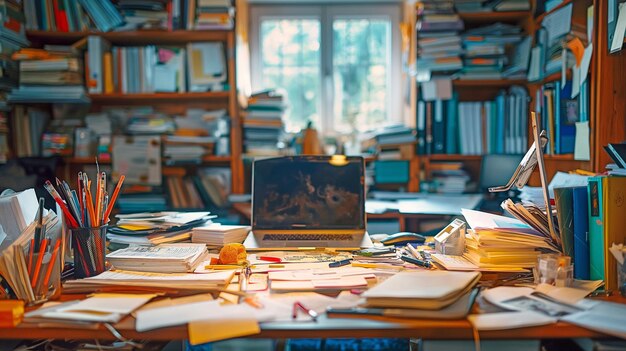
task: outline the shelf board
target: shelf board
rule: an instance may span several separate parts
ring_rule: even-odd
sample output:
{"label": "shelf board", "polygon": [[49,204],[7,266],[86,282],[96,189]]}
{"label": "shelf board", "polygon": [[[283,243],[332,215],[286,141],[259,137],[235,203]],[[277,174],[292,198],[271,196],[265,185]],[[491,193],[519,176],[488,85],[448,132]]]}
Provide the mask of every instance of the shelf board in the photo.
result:
{"label": "shelf board", "polygon": [[482,160],[482,155],[471,155],[451,154],[431,154],[433,155],[428,155],[422,156],[427,158],[432,161],[473,161]]}
{"label": "shelf board", "polygon": [[[96,164],[95,157],[66,157],[68,158],[64,158],[64,159],[67,164],[78,165],[94,165]],[[113,162],[110,160],[98,160],[98,164],[103,165],[109,165]]]}
{"label": "shelf board", "polygon": [[466,23],[483,23],[506,22],[518,22],[524,19],[529,17],[530,13],[529,11],[512,11],[500,12],[494,11],[492,12],[486,12],[464,13],[459,13],[460,18]]}
{"label": "shelf board", "polygon": [[524,85],[527,83],[526,80],[519,79],[511,80],[506,79],[492,80],[474,80],[469,79],[465,80],[453,80],[452,82],[455,87],[495,87],[497,88],[508,87],[512,85]]}
{"label": "shelf board", "polygon": [[[543,84],[559,80],[561,79],[561,72],[559,71],[549,75],[538,81],[528,82],[529,85],[543,85]],[[566,79],[571,79],[571,70],[568,69],[566,75]]]}
{"label": "shelf board", "polygon": [[574,158],[574,154],[557,154],[553,155],[544,155],[544,159],[548,161],[573,161],[586,162],[588,161],[576,160]]}
{"label": "shelf board", "polygon": [[209,41],[226,41],[231,32],[228,30],[215,30],[209,31],[201,30],[197,31],[177,30],[172,31],[160,30],[141,30],[137,31],[101,32],[67,32],[45,31],[27,31],[26,34],[28,39],[35,42],[62,44],[70,44],[78,41],[90,35],[94,35],[103,37],[113,44],[120,45],[155,44],[184,44],[188,42]]}
{"label": "shelf board", "polygon": [[573,0],[566,0],[564,1],[553,9],[540,15],[536,18],[535,17],[535,21],[537,24],[541,24],[541,23],[546,16],[550,14],[555,12],[573,2],[571,1]]}
{"label": "shelf board", "polygon": [[[214,163],[226,163],[231,161],[231,156],[221,156],[209,155],[202,158],[202,163],[196,166],[201,166]],[[69,157],[65,158],[65,162],[69,164],[78,165],[86,165],[91,164],[95,165],[95,157]],[[98,160],[99,165],[108,165],[113,162],[110,160]],[[170,165],[172,166],[163,165],[163,167],[171,168],[180,167],[186,167],[189,165]]]}
{"label": "shelf board", "polygon": [[136,94],[110,93],[112,94],[93,94],[89,95],[93,104],[127,103],[162,103],[185,102],[209,100],[228,100],[230,96],[230,91],[224,91],[222,92],[183,93],[158,93]]}

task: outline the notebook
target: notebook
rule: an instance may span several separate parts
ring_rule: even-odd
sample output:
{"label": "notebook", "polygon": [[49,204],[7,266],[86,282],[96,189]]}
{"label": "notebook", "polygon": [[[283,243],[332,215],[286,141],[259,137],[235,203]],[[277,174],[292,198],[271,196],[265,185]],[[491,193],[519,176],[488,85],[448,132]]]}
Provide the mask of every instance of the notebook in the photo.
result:
{"label": "notebook", "polygon": [[335,155],[333,156],[297,156],[281,157],[256,160],[253,164],[252,215],[252,230],[244,242],[244,246],[249,250],[278,250],[310,248],[331,248],[351,250],[373,246],[366,229],[364,177],[364,161],[362,157]]}
{"label": "notebook", "polygon": [[478,272],[453,272],[437,270],[430,271],[401,272],[385,280],[361,295],[366,299],[365,306],[370,307],[384,307],[413,308],[431,310],[436,310],[449,306],[471,290],[479,280],[482,275]]}

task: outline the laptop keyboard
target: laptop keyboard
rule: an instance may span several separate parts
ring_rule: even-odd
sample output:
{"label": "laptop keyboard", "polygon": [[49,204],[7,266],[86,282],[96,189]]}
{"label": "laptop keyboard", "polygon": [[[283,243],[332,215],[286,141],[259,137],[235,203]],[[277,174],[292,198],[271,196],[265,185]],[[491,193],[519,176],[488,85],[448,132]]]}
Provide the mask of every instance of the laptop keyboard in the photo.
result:
{"label": "laptop keyboard", "polygon": [[263,236],[263,240],[280,241],[349,241],[353,239],[352,234],[266,234]]}

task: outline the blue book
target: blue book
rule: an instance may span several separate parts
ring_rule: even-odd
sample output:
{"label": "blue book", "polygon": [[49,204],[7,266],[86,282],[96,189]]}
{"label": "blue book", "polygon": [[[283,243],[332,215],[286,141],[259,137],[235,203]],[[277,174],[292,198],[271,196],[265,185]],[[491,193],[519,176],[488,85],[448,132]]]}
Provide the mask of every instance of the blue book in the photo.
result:
{"label": "blue book", "polygon": [[496,98],[496,106],[497,111],[496,120],[496,135],[499,136],[495,138],[496,142],[496,146],[495,153],[499,154],[503,154],[505,150],[504,149],[504,140],[503,136],[505,135],[505,95],[502,91]]}
{"label": "blue book", "polygon": [[446,138],[445,145],[447,154],[455,154],[459,153],[458,141],[459,137],[458,130],[458,93],[454,91],[452,98],[446,102],[446,122],[445,120]]}
{"label": "blue book", "polygon": [[445,145],[446,139],[445,141],[446,135],[444,118],[445,114],[444,109],[444,104],[442,100],[436,100],[434,106],[434,113],[432,131],[432,137],[433,141],[432,154],[444,154],[446,150]]}
{"label": "blue book", "polygon": [[386,161],[377,161],[374,163],[375,179],[375,183],[380,184],[388,184],[407,183],[409,180],[409,161],[384,160]]}
{"label": "blue book", "polygon": [[590,280],[590,263],[589,232],[588,196],[588,187],[573,187],[573,209],[574,231],[574,256],[573,260],[574,266],[574,278],[577,279]]}
{"label": "blue book", "polygon": [[560,118],[559,123],[560,127],[555,131],[559,133],[560,152],[563,154],[573,153],[575,145],[575,135],[576,131],[575,127],[575,123],[580,121],[579,110],[579,102],[577,98],[571,99],[572,85],[572,81],[567,81],[566,85],[562,87],[560,99],[559,114]]}
{"label": "blue book", "polygon": [[555,154],[562,154],[561,147],[561,133],[559,132],[561,129],[561,121],[560,117],[561,111],[560,107],[561,91],[561,82],[557,80],[554,84],[555,84],[554,97],[554,102],[553,106],[555,117],[554,115],[555,123],[555,128],[557,132],[555,134]]}

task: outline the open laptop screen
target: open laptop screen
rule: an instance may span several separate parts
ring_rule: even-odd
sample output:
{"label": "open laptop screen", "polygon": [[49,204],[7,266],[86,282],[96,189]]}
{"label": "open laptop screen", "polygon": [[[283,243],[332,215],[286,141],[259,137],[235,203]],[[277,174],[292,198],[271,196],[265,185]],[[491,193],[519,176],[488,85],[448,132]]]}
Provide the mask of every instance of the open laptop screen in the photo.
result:
{"label": "open laptop screen", "polygon": [[300,230],[313,229],[365,229],[364,198],[364,160],[360,157],[328,156],[295,156],[255,160],[253,167],[252,212],[252,229]]}

